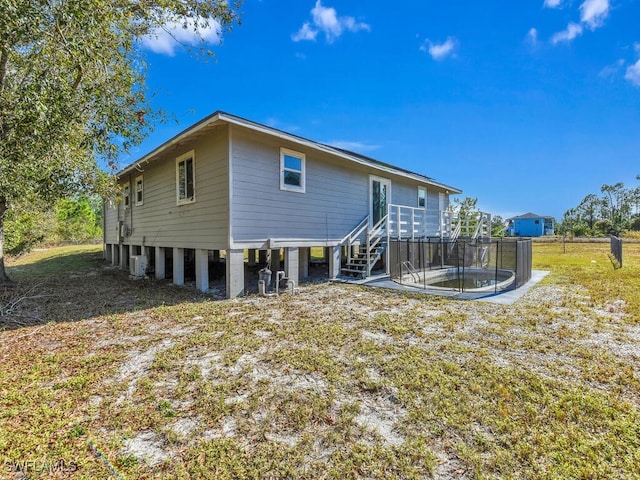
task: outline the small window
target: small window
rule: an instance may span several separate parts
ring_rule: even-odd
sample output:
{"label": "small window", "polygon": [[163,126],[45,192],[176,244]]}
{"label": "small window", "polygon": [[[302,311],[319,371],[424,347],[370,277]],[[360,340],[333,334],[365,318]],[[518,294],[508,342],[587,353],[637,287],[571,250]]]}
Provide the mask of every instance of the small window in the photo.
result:
{"label": "small window", "polygon": [[281,190],[293,191],[303,193],[305,192],[305,155],[301,153],[281,148],[280,155],[280,186]]}
{"label": "small window", "polygon": [[125,208],[129,208],[130,206],[130,184],[126,182],[123,186],[123,203]]}
{"label": "small window", "polygon": [[176,182],[177,186],[176,191],[178,205],[194,202],[195,200],[195,162],[194,151],[190,151],[176,159]]}
{"label": "small window", "polygon": [[421,208],[425,208],[426,206],[426,189],[423,187],[418,187],[418,207]]}
{"label": "small window", "polygon": [[143,199],[144,195],[143,192],[144,188],[143,183],[143,176],[138,176],[135,180],[135,206],[139,206],[143,205]]}

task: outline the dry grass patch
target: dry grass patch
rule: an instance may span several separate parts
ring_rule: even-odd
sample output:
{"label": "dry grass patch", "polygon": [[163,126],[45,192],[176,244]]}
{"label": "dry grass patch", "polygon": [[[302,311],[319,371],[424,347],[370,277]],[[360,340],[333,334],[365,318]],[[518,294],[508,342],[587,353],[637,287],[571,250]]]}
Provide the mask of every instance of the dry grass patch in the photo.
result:
{"label": "dry grass patch", "polygon": [[[76,313],[66,321],[0,332],[0,463],[15,465],[21,461],[76,462],[77,470],[65,474],[75,478],[105,478],[116,469],[129,478],[639,478],[640,450],[640,337],[629,287],[606,287],[616,295],[594,294],[601,282],[635,281],[625,276],[605,272],[606,252],[592,264],[593,249],[566,255],[536,245],[536,261],[555,272],[512,307],[331,284],[303,287],[299,296],[218,301],[161,283],[130,283],[117,272],[102,267],[93,253],[80,252],[79,271],[91,272],[98,298],[82,297],[82,284],[65,283],[76,291],[57,294],[76,298],[72,312],[89,311],[89,304],[112,305],[122,295],[135,306],[121,311],[119,307],[84,317]],[[632,252],[623,268],[639,268]],[[33,472],[32,478],[49,478],[48,472]],[[603,278],[592,278],[595,267]],[[21,260],[27,272],[29,258]]]}

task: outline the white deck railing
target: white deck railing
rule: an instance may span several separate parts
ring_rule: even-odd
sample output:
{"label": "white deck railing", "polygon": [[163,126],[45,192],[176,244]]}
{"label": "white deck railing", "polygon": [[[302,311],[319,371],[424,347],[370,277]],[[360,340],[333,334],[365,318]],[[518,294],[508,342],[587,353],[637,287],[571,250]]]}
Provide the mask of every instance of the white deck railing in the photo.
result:
{"label": "white deck railing", "polygon": [[439,231],[440,237],[454,240],[461,236],[470,238],[487,237],[491,237],[491,214],[484,212],[478,212],[474,215],[469,215],[462,217],[456,212],[446,211],[440,211],[440,227]]}
{"label": "white deck railing", "polygon": [[389,236],[401,238],[418,238],[428,236],[427,211],[425,208],[418,208],[399,205],[391,204],[388,206],[389,228]]}

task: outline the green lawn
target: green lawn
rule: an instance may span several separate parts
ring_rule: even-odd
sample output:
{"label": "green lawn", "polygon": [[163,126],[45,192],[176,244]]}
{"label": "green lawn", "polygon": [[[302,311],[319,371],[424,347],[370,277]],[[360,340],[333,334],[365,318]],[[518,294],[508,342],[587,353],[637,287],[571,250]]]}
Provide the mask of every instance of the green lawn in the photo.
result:
{"label": "green lawn", "polygon": [[0,461],[8,478],[22,478],[12,470],[28,466],[30,478],[401,478],[640,478],[640,299],[640,244],[625,245],[625,267],[614,272],[603,244],[558,244],[534,244],[534,267],[553,272],[512,307],[333,284],[305,286],[297,296],[216,301],[191,290],[153,281],[134,282],[99,261],[99,248],[79,247],[38,252],[10,263],[10,273],[22,283],[14,292],[30,292],[17,313],[22,329],[0,317],[12,330],[0,331]]}

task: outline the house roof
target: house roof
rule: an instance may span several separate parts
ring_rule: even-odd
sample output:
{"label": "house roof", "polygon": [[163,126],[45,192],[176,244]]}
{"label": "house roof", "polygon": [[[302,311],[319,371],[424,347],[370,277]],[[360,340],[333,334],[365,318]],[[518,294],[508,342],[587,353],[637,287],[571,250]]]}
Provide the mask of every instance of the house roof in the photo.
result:
{"label": "house roof", "polygon": [[541,219],[539,218],[546,219],[554,219],[554,217],[550,216],[546,216],[534,214],[534,213],[529,212],[522,215],[509,218],[509,219],[506,220],[525,219]]}
{"label": "house roof", "polygon": [[117,176],[121,177],[134,171],[138,171],[142,164],[151,163],[159,158],[161,154],[171,147],[196,135],[206,128],[222,124],[236,125],[275,137],[336,156],[345,160],[374,168],[381,171],[398,175],[442,188],[453,194],[463,193],[460,189],[438,182],[431,178],[348,150],[338,148],[308,139],[221,111],[216,111],[187,128],[169,140],[118,172]]}

